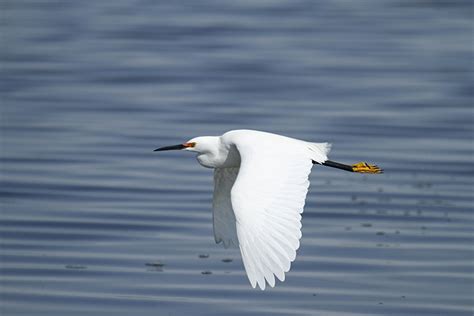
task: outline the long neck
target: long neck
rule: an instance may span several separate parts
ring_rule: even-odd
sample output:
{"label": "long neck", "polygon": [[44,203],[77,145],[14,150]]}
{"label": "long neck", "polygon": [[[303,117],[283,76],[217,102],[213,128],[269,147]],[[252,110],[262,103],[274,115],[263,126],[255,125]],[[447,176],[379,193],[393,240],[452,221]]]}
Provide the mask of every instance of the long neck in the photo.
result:
{"label": "long neck", "polygon": [[205,145],[200,152],[197,157],[198,162],[205,167],[212,168],[230,168],[239,167],[241,162],[239,153],[235,146],[236,145],[226,144],[222,142],[220,137],[205,137]]}
{"label": "long neck", "polygon": [[221,144],[220,140],[218,136],[207,136],[201,137],[197,140],[199,152],[197,156],[197,160],[202,166],[210,168],[217,168],[221,166],[223,161],[224,161],[228,151]]}

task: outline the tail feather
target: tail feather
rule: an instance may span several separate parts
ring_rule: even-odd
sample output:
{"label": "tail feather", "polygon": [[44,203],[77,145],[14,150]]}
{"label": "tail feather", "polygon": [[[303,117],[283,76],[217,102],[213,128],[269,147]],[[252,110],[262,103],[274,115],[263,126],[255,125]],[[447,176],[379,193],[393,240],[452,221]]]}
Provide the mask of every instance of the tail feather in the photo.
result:
{"label": "tail feather", "polygon": [[311,159],[317,163],[322,163],[329,159],[328,158],[327,156],[331,149],[332,144],[328,143],[308,143],[308,147],[310,151],[310,153]]}

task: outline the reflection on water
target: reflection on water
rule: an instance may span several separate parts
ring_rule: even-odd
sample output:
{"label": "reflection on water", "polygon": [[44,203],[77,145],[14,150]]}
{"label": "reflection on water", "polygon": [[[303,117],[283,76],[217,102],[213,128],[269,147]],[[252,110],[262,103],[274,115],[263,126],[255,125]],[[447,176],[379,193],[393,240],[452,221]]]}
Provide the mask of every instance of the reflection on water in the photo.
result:
{"label": "reflection on water", "polygon": [[[95,3],[20,0],[4,2],[2,19],[1,189],[1,275],[0,294],[2,315],[37,314],[192,315],[316,315],[404,314],[409,315],[470,315],[473,305],[472,137],[473,133],[472,90],[470,86],[471,1],[279,1],[223,3],[212,1],[184,4],[169,2],[123,0]],[[211,216],[212,173],[200,167],[189,154],[176,152],[158,156],[151,151],[158,146],[181,142],[198,135],[216,135],[238,127],[265,130],[317,142],[333,142],[332,159],[343,162],[372,161],[385,168],[384,176],[361,176],[315,166],[303,220],[303,239],[297,258],[284,284],[263,292],[249,288],[238,251],[214,245]]]}

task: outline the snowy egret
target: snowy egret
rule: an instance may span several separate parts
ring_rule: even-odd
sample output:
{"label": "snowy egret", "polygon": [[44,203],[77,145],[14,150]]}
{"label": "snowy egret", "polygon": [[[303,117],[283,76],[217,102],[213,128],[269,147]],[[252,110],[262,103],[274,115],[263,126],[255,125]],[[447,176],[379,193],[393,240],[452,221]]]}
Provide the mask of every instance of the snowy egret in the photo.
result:
{"label": "snowy egret", "polygon": [[275,276],[282,282],[285,278],[285,272],[289,272],[291,263],[295,260],[296,252],[300,245],[301,231],[301,217],[309,184],[309,176],[313,163],[358,173],[382,173],[380,167],[362,162],[352,165],[346,165],[328,160],[327,155],[331,147],[329,143],[313,143],[265,132],[249,130],[232,130],[220,136],[203,136],[194,138],[182,144],[158,148],[154,151],[177,150],[185,150],[197,153],[197,160],[202,166],[214,169],[213,220],[214,235],[216,243],[222,242],[226,248],[232,245],[239,247],[248,278],[253,288],[257,285],[264,291],[267,282],[272,288],[275,284]]}

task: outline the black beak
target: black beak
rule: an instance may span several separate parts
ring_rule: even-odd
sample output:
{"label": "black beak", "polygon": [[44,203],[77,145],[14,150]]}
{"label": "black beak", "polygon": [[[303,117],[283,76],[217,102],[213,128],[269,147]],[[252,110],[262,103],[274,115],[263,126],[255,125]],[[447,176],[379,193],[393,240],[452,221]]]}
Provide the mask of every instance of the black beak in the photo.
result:
{"label": "black beak", "polygon": [[178,144],[180,145],[175,145],[162,147],[154,150],[155,151],[159,151],[176,150],[180,150],[185,148],[187,147],[183,144]]}

